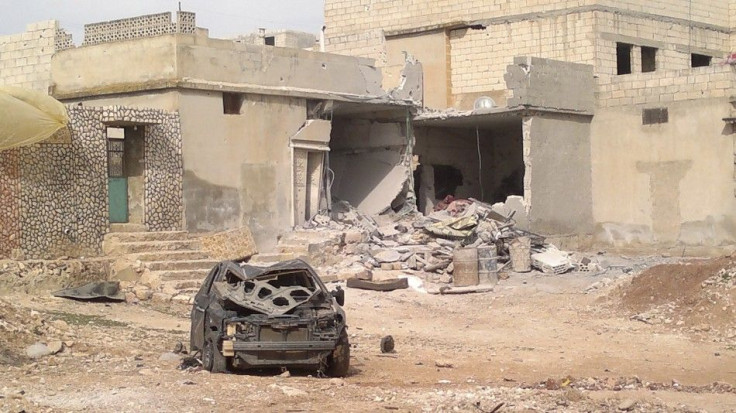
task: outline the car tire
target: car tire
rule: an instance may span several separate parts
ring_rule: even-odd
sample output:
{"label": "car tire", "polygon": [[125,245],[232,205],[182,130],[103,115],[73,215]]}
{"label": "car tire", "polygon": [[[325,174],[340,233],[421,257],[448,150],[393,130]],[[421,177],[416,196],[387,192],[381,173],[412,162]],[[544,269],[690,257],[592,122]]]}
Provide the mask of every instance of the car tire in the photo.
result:
{"label": "car tire", "polygon": [[343,330],[331,355],[329,356],[328,361],[327,375],[334,377],[345,377],[348,373],[350,361],[350,346],[346,330]]}
{"label": "car tire", "polygon": [[202,351],[202,362],[204,369],[205,369],[213,373],[227,372],[227,358],[223,356],[212,341],[213,340],[208,340],[204,343],[204,347]]}

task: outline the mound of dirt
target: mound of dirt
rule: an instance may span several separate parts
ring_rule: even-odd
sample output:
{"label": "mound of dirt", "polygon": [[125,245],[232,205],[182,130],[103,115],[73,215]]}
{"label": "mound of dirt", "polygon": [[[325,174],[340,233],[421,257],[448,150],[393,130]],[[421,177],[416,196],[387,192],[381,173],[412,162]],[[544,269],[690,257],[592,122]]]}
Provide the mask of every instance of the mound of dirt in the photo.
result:
{"label": "mound of dirt", "polygon": [[616,293],[623,307],[633,314],[631,318],[651,324],[666,324],[689,332],[704,333],[708,336],[736,342],[736,289],[734,282],[736,275],[736,259],[729,257],[715,259],[654,266],[634,277],[629,285],[623,286]]}
{"label": "mound of dirt", "polygon": [[60,338],[69,328],[65,322],[56,320],[50,320],[44,317],[41,313],[24,308],[0,297],[0,364],[18,365],[27,361],[26,348],[34,343],[47,342]]}

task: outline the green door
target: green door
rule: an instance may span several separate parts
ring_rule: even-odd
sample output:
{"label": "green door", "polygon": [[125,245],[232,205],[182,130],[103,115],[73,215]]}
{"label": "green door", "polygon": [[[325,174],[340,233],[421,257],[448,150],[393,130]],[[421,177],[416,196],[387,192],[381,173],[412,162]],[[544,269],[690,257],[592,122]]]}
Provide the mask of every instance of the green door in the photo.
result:
{"label": "green door", "polygon": [[124,173],[124,139],[108,139],[108,189],[109,211],[109,219],[111,223],[127,223],[129,218],[128,209],[128,183]]}
{"label": "green door", "polygon": [[109,199],[109,218],[111,223],[124,223],[128,222],[128,197],[127,178],[123,177],[108,177]]}

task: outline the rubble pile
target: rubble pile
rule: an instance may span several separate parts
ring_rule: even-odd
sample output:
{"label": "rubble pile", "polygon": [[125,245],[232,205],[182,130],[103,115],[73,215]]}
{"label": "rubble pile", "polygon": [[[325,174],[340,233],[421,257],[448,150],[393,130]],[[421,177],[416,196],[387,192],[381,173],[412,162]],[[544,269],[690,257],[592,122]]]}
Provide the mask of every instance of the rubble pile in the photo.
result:
{"label": "rubble pile", "polygon": [[653,325],[662,325],[686,333],[698,335],[713,341],[736,345],[736,262],[728,258],[715,259],[655,266],[632,278],[631,283],[613,294],[620,295],[624,305],[632,311],[631,319]]}
{"label": "rubble pile", "polygon": [[[484,248],[489,251],[488,260],[493,273],[507,268],[519,271],[512,263],[514,243],[525,241],[527,245],[527,259],[530,265],[546,273],[563,273],[575,268],[567,254],[546,243],[544,237],[518,228],[512,214],[506,217],[493,210],[493,206],[474,199],[448,199],[438,204],[434,212],[426,216],[414,212],[396,213],[371,217],[364,215],[344,201],[336,201],[331,216],[319,215],[303,225],[305,230],[328,230],[344,232],[344,246],[339,253],[342,259],[338,267],[319,268],[322,273],[337,273],[343,279],[356,277],[370,281],[373,271],[402,271],[417,275],[425,281],[436,283],[452,283],[455,270],[454,253],[461,249]],[[581,269],[587,270],[595,266],[588,260],[580,265]]]}

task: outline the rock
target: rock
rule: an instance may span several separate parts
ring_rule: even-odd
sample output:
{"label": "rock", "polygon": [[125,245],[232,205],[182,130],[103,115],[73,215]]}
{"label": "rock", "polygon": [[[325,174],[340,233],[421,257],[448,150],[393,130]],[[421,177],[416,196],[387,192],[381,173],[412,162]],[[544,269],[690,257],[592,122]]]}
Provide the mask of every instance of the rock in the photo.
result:
{"label": "rock", "polygon": [[177,354],[171,352],[167,352],[161,354],[158,360],[164,362],[174,362],[178,364],[180,361],[180,356]]}
{"label": "rock", "polygon": [[284,370],[279,376],[285,378],[291,377],[291,375],[289,371],[288,370]]}
{"label": "rock", "polygon": [[54,341],[50,341],[47,345],[47,347],[50,352],[50,354],[57,354],[63,351],[64,347],[64,345],[62,341],[56,340]]}
{"label": "rock", "polygon": [[174,296],[170,299],[173,301],[183,302],[186,303],[190,303],[190,301],[193,297],[189,296],[191,295],[183,294],[179,294]]}
{"label": "rock", "polygon": [[53,327],[61,331],[67,331],[69,327],[67,323],[63,320],[58,319],[52,321],[51,324]]}
{"label": "rock", "polygon": [[395,343],[393,337],[390,335],[383,337],[380,342],[380,349],[382,353],[390,353],[394,351],[395,347]]}
{"label": "rock", "polygon": [[165,303],[167,303],[171,301],[171,296],[167,294],[159,292],[157,292],[152,294],[151,299],[152,302]]}
{"label": "rock", "polygon": [[380,263],[392,263],[397,261],[401,258],[401,254],[399,252],[392,250],[380,250],[372,254],[373,258]]}
{"label": "rock", "polygon": [[637,403],[637,401],[633,399],[626,399],[619,403],[619,404],[617,408],[622,411],[629,411],[633,409]]}
{"label": "rock", "polygon": [[364,241],[364,235],[362,232],[358,231],[347,231],[344,236],[344,240],[345,244],[355,244],[360,243]]}
{"label": "rock", "polygon": [[32,359],[43,357],[52,354],[51,350],[43,343],[36,343],[26,348],[26,355]]}
{"label": "rock", "polygon": [[337,378],[333,378],[329,381],[331,385],[332,385],[341,387],[345,385],[345,381],[343,379]]}
{"label": "rock", "polygon": [[136,293],[130,292],[126,292],[125,295],[125,302],[131,304],[136,304],[140,301],[135,294]]}
{"label": "rock", "polygon": [[138,285],[134,287],[133,291],[135,295],[139,300],[144,301],[149,300],[152,296],[152,291],[147,287],[142,285]]}
{"label": "rock", "polygon": [[435,363],[435,367],[442,368],[454,368],[454,367],[453,363],[447,360],[436,360]]}
{"label": "rock", "polygon": [[277,388],[282,391],[282,393],[288,397],[306,396],[308,394],[305,391],[291,387],[285,386],[270,385],[269,387],[273,388]]}

